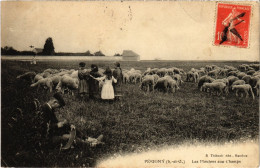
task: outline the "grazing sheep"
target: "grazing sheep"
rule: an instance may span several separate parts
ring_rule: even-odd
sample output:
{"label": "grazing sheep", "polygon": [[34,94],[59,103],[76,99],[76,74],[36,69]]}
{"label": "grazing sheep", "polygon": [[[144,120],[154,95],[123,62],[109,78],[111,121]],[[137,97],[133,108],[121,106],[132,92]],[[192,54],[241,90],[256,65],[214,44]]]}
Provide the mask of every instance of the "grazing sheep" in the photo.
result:
{"label": "grazing sheep", "polygon": [[198,81],[199,77],[199,76],[198,72],[194,72],[190,71],[186,74],[186,81],[193,81],[195,83]]}
{"label": "grazing sheep", "polygon": [[197,83],[198,82],[199,76],[198,72],[194,72],[193,75],[194,83]]}
{"label": "grazing sheep", "polygon": [[59,72],[59,70],[55,69],[47,68],[49,69],[44,70],[43,73],[46,73],[55,74]]}
{"label": "grazing sheep", "polygon": [[49,78],[44,78],[39,80],[35,83],[31,84],[31,87],[34,87],[39,86],[37,88],[37,92],[38,92],[40,87],[43,87],[45,89],[49,89],[50,91],[51,92],[52,92],[53,84],[51,79]]}
{"label": "grazing sheep", "polygon": [[255,70],[256,71],[258,71],[260,67],[259,64],[250,64],[249,66]]}
{"label": "grazing sheep", "polygon": [[185,76],[186,74],[186,73],[183,69],[179,68],[180,74]]}
{"label": "grazing sheep", "polygon": [[228,72],[233,71],[237,71],[237,68],[236,68],[232,66],[225,65],[224,68],[224,69],[228,69]]}
{"label": "grazing sheep", "polygon": [[202,85],[206,82],[208,83],[212,83],[215,79],[214,79],[209,76],[205,75],[205,76],[200,77],[198,83],[198,89],[200,89]]}
{"label": "grazing sheep", "polygon": [[154,76],[152,75],[147,75],[143,78],[140,88],[145,90],[145,88],[147,92],[151,90],[150,89],[151,87],[153,92],[154,91],[155,81]]}
{"label": "grazing sheep", "polygon": [[69,72],[67,71],[62,71],[56,74],[57,75],[61,76],[65,75],[69,75]]}
{"label": "grazing sheep", "polygon": [[73,70],[75,71],[71,70],[72,73],[69,75],[73,78],[78,78],[78,69],[77,71]]}
{"label": "grazing sheep", "polygon": [[130,82],[130,77],[128,73],[124,72],[122,72],[123,76],[123,83],[125,83],[125,84]]}
{"label": "grazing sheep", "polygon": [[253,76],[253,78],[252,76],[249,82],[249,83],[253,89],[253,92],[257,94],[259,93],[257,93],[258,91],[256,86],[257,84],[260,80],[260,76]]}
{"label": "grazing sheep", "polygon": [[235,80],[237,81],[233,82],[231,86],[238,85],[242,85],[246,84],[244,80]]}
{"label": "grazing sheep", "polygon": [[239,64],[238,68],[240,71],[245,72],[248,70],[249,66],[250,65],[244,64],[240,65]]}
{"label": "grazing sheep", "polygon": [[156,74],[153,74],[155,85],[160,77]]}
{"label": "grazing sheep", "polygon": [[258,71],[257,71],[251,76],[260,76],[260,72]]}
{"label": "grazing sheep", "polygon": [[47,72],[43,72],[42,74],[43,78],[47,78],[47,77],[51,76],[51,73]]}
{"label": "grazing sheep", "polygon": [[198,70],[194,68],[190,68],[192,69],[189,71],[193,72],[197,72]]}
{"label": "grazing sheep", "polygon": [[174,70],[173,68],[168,68],[167,70],[166,68],[166,73],[171,76],[174,75],[173,69]]}
{"label": "grazing sheep", "polygon": [[166,76],[165,75],[167,71],[167,69],[165,68],[162,68],[158,69],[158,70],[156,74],[160,77]]}
{"label": "grazing sheep", "polygon": [[130,73],[129,78],[130,82],[134,82],[135,84],[139,81],[140,83],[141,81],[142,76],[141,73],[133,72],[135,73]]}
{"label": "grazing sheep", "polygon": [[35,76],[33,81],[35,81],[32,83],[35,83],[40,80],[43,79],[42,73],[38,73],[40,74],[36,74],[36,76]]}
{"label": "grazing sheep", "polygon": [[143,74],[142,76],[148,75],[152,75],[151,72],[151,68],[147,68],[147,69]]}
{"label": "grazing sheep", "polygon": [[172,80],[168,80],[168,84],[167,88],[168,86],[168,91],[172,93],[173,93],[177,90],[179,89],[178,85],[176,80],[170,79]]}
{"label": "grazing sheep", "polygon": [[52,81],[53,87],[56,87],[60,81],[61,80],[61,76],[57,75],[54,75],[48,78]]}
{"label": "grazing sheep", "polygon": [[248,72],[247,70],[247,75],[253,75],[255,72],[255,70],[249,70]]}
{"label": "grazing sheep", "polygon": [[218,69],[214,69],[214,70],[208,72],[208,76],[214,77],[217,78],[219,73],[219,70]]}
{"label": "grazing sheep", "polygon": [[226,84],[227,86],[228,84],[229,83],[227,78],[223,78],[221,79],[217,79],[212,82],[213,83],[222,82]]}
{"label": "grazing sheep", "polygon": [[221,68],[218,75],[225,76],[225,78],[228,74],[228,69],[222,68]]}
{"label": "grazing sheep", "polygon": [[247,83],[245,84],[249,84],[250,80],[251,80],[251,76],[249,75],[247,75],[243,77],[242,80],[243,80]]}
{"label": "grazing sheep", "polygon": [[201,91],[205,90],[208,91],[208,90],[212,93],[214,93],[215,90],[218,96],[219,96],[224,93],[228,94],[228,88],[226,84],[222,82],[213,82],[215,83],[211,82],[213,83],[204,83],[202,87],[201,86]]}
{"label": "grazing sheep", "polygon": [[188,72],[187,72],[186,76],[186,80],[187,82],[192,81],[193,77],[193,73],[194,72],[190,71]]}
{"label": "grazing sheep", "polygon": [[200,75],[198,76],[202,76],[206,74],[206,72],[204,68],[201,68],[201,69],[196,72]]}
{"label": "grazing sheep", "polygon": [[64,90],[67,89],[72,92],[70,93],[73,95],[72,89],[73,90],[79,89],[78,88],[78,82],[79,84],[78,78],[72,78],[72,77],[68,75],[63,75],[65,76],[62,76],[56,88],[58,91],[63,93],[64,95]]}
{"label": "grazing sheep", "polygon": [[173,92],[177,91],[175,90],[180,88],[177,86],[177,82],[176,81],[171,78],[173,77],[168,76],[164,76],[166,77],[159,78],[156,84],[155,85],[154,89],[156,89],[160,91],[169,92],[175,93]]}
{"label": "grazing sheep", "polygon": [[256,95],[259,96],[260,82],[260,80],[258,80],[254,88],[256,89]]}
{"label": "grazing sheep", "polygon": [[226,79],[228,79],[229,86],[231,86],[233,83],[234,82],[238,80],[239,80],[239,78],[235,76],[230,76]]}
{"label": "grazing sheep", "polygon": [[214,69],[213,68],[213,67],[209,65],[206,65],[205,68],[206,71],[208,72]]}
{"label": "grazing sheep", "polygon": [[245,76],[248,75],[244,72],[239,72],[237,75],[238,78],[241,79]]}
{"label": "grazing sheep", "polygon": [[17,79],[22,79],[27,81],[31,83],[34,83],[34,79],[36,75],[36,73],[34,72],[27,72],[21,75],[17,76]]}
{"label": "grazing sheep", "polygon": [[252,77],[251,78],[249,82],[249,83],[253,89],[257,83],[260,79],[260,76],[254,76]]}
{"label": "grazing sheep", "polygon": [[176,74],[181,74],[181,69],[174,67],[173,68],[173,72]]}
{"label": "grazing sheep", "polygon": [[174,76],[173,74],[173,79],[177,81],[178,86],[180,86],[183,82],[181,78],[181,75],[177,74],[175,74]]}
{"label": "grazing sheep", "polygon": [[[255,99],[254,96],[254,92],[253,94],[252,88],[249,84],[246,84],[242,85],[236,85],[232,86],[232,90],[236,91],[236,96],[238,96],[238,93],[241,92],[246,94],[246,98],[248,98],[249,94],[250,91],[251,94],[253,99]],[[242,95],[241,96],[242,98]]]}
{"label": "grazing sheep", "polygon": [[156,74],[157,73],[159,69],[158,68],[155,68],[151,69],[150,73],[152,74]]}
{"label": "grazing sheep", "polygon": [[156,90],[167,92],[168,81],[164,78],[159,78],[156,84],[155,85],[154,89],[158,89]]}
{"label": "grazing sheep", "polygon": [[173,93],[180,88],[178,86],[176,79],[175,81],[171,76],[166,75],[166,76],[162,78],[165,78],[168,84],[167,85],[167,92],[169,92]]}
{"label": "grazing sheep", "polygon": [[226,76],[237,76],[238,71],[232,71],[228,72],[228,75]]}

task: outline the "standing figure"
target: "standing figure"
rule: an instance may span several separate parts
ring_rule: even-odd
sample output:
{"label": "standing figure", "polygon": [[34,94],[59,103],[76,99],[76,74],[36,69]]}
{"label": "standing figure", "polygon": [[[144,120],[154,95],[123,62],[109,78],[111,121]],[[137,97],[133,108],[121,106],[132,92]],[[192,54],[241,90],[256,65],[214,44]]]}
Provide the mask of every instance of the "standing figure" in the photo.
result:
{"label": "standing figure", "polygon": [[107,68],[105,72],[104,73],[105,76],[97,78],[92,77],[96,80],[101,81],[105,80],[104,81],[104,82],[101,93],[101,98],[104,100],[113,100],[115,97],[114,93],[114,89],[112,83],[116,83],[118,81],[112,76],[112,72],[110,68]]}
{"label": "standing figure", "polygon": [[35,66],[36,62],[36,55],[34,54],[32,59],[31,64],[34,64]]}
{"label": "standing figure", "polygon": [[115,93],[115,98],[119,98],[117,97],[122,96],[122,91],[123,75],[122,70],[120,66],[120,64],[121,63],[117,62],[113,65],[115,65],[115,70],[113,72],[113,76],[117,81],[117,83],[113,83],[113,85]]}
{"label": "standing figure", "polygon": [[[96,80],[92,78],[89,78],[88,82],[89,84],[89,98],[92,99],[96,99],[99,92],[99,82]],[[91,68],[90,75],[94,77],[94,78],[101,77],[101,75],[98,71],[98,69],[97,65],[93,64],[92,63]]]}
{"label": "standing figure", "polygon": [[85,64],[84,62],[80,62],[79,65],[78,75],[79,81],[79,85],[78,90],[80,97],[83,97],[85,95],[89,92],[89,85],[87,81],[87,77],[86,70],[83,68],[85,68]]}

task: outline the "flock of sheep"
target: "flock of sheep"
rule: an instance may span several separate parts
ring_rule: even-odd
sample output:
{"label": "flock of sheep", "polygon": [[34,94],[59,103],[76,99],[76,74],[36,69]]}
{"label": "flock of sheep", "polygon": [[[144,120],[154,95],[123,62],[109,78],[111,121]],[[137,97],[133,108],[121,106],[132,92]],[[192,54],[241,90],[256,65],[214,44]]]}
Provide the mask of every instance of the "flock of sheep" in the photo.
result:
{"label": "flock of sheep", "polygon": [[138,70],[132,69],[128,72],[127,70],[123,71],[124,82],[135,83],[139,81],[141,82],[140,89],[147,91],[153,91],[156,89],[160,91],[170,92],[174,93],[184,81],[181,79],[186,77],[186,82],[191,82],[198,83],[198,90],[208,92],[212,94],[217,94],[218,96],[222,94],[229,94],[229,92],[235,92],[236,96],[243,95],[247,98],[251,94],[252,98],[255,99],[255,93],[258,97],[259,95],[260,75],[259,64],[242,64],[237,67],[229,66],[219,67],[215,65],[207,65],[199,69],[192,69],[186,73],[182,69],[174,67],[170,68],[149,68],[143,73]]}
{"label": "flock of sheep", "polygon": [[174,67],[172,68],[152,68],[154,69],[149,68],[143,73],[141,73],[141,71],[133,69],[133,67],[131,70],[127,71],[128,70],[123,70],[123,78],[124,83],[135,83],[139,82],[141,83],[140,88],[145,91],[150,92],[148,91],[153,91],[156,89],[160,91],[170,92],[173,93],[177,90],[178,90],[180,85],[183,83],[182,78],[182,76],[185,72],[181,69]]}
{"label": "flock of sheep", "polygon": [[226,65],[222,68],[215,65],[208,65],[200,69],[196,69],[192,68],[187,74],[187,81],[191,81],[198,82],[198,88],[202,91],[210,92],[211,93],[215,93],[219,95],[224,94],[229,94],[230,91],[234,91],[237,97],[240,93],[242,98],[244,93],[247,98],[251,93],[252,98],[255,99],[254,92],[259,96],[260,74],[259,68],[259,64],[242,64],[236,68],[232,66],[228,66]]}
{"label": "flock of sheep", "polygon": [[[182,69],[174,67],[170,68],[149,68],[143,73],[139,70],[133,68],[129,70],[123,69],[123,83],[131,83],[135,84],[140,83],[139,88],[147,92],[157,90],[172,93],[176,92],[183,83],[182,79],[186,77],[186,82],[191,82],[198,83],[198,87],[200,91],[211,92],[209,93],[219,95],[224,94],[228,94],[233,91],[235,92],[237,96],[245,94],[247,98],[250,93],[254,100],[254,91],[257,96],[259,96],[260,73],[259,64],[242,64],[236,68],[232,66],[219,67],[215,65],[207,65],[199,69],[192,68],[190,71],[186,72]],[[48,68],[41,73],[29,72],[18,76],[16,78],[25,79],[31,82],[31,87],[38,87],[37,92],[40,87],[47,89],[51,92],[55,89],[56,91],[64,93],[66,90],[72,94],[74,93],[72,91],[78,89],[78,71],[73,69],[70,70],[64,69],[57,70]],[[103,76],[104,69],[99,68],[99,73]],[[89,68],[84,70],[90,72]],[[99,86],[102,87],[102,81]]]}

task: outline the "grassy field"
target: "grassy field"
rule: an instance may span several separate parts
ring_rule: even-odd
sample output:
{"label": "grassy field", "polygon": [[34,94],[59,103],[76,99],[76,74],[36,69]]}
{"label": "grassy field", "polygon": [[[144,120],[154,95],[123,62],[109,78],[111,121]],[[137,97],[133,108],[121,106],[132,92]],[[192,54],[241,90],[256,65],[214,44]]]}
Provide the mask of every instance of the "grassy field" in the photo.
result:
{"label": "grassy field", "polygon": [[[70,62],[62,61],[57,62],[51,61],[38,62],[37,65],[31,65],[27,62],[11,61],[2,61],[1,82],[2,107],[1,105],[2,131],[2,163],[11,166],[95,166],[99,159],[118,154],[143,151],[162,147],[168,145],[177,145],[186,142],[192,143],[197,141],[201,142],[224,143],[228,141],[242,141],[250,139],[257,140],[259,133],[259,102],[257,97],[256,100],[237,97],[232,93],[227,96],[214,96],[198,90],[195,83],[185,82],[176,93],[172,94],[159,92],[149,93],[145,93],[139,89],[138,85],[130,84],[125,84],[123,90],[124,95],[121,100],[111,104],[98,101],[80,101],[77,96],[63,95],[67,105],[58,111],[58,118],[62,119],[66,119],[84,133],[94,138],[103,133],[105,145],[95,148],[90,148],[87,146],[78,145],[73,149],[66,151],[60,151],[58,145],[47,151],[46,151],[34,145],[40,141],[37,136],[37,125],[38,121],[34,112],[29,110],[27,103],[37,97],[42,105],[52,94],[41,91],[37,94],[35,89],[30,88],[28,83],[24,81],[17,81],[16,76],[28,71],[42,72],[44,69],[51,68],[77,69],[78,65],[78,61],[74,61]],[[198,68],[203,67],[208,64],[213,64],[222,67],[225,65],[232,65],[236,67],[244,62],[201,62],[175,61],[162,61],[158,62],[150,61],[141,61],[139,62],[122,62],[121,67],[125,69],[134,68],[143,71],[150,67],[176,67],[183,68],[186,72],[192,68]],[[17,121],[15,122],[11,119],[16,113],[16,107],[24,108],[24,118],[21,122]],[[87,67],[94,63],[103,68],[107,66],[113,67],[113,62],[87,62]],[[13,127],[8,126],[11,123]]]}

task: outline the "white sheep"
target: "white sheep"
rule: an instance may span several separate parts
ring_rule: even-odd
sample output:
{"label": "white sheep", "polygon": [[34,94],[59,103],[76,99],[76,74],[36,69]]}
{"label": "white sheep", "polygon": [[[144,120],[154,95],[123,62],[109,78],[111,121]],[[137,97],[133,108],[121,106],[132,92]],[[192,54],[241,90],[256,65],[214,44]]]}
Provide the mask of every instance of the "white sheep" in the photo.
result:
{"label": "white sheep", "polygon": [[[255,99],[254,96],[254,92],[253,94],[252,88],[249,84],[245,84],[243,85],[236,85],[232,86],[232,90],[236,91],[236,96],[238,96],[238,92],[244,92],[246,94],[246,98],[248,98],[249,94],[249,92],[250,92],[253,98],[254,99]],[[241,96],[242,98],[242,95]]]}
{"label": "white sheep", "polygon": [[244,80],[238,80],[234,82],[233,82],[231,86],[238,85],[242,85],[246,84]]}
{"label": "white sheep", "polygon": [[78,82],[79,84],[78,78],[72,78],[72,77],[68,75],[65,75],[61,77],[60,81],[56,87],[56,88],[58,91],[63,93],[64,95],[64,90],[67,89],[68,89],[69,93],[70,91],[73,96],[73,94],[72,90],[74,90],[78,89]]}
{"label": "white sheep", "polygon": [[202,87],[201,86],[201,90],[211,91],[209,92],[214,93],[215,90],[218,96],[224,93],[224,91],[227,95],[228,93],[228,88],[226,84],[222,82],[217,82],[213,83],[204,83]]}

